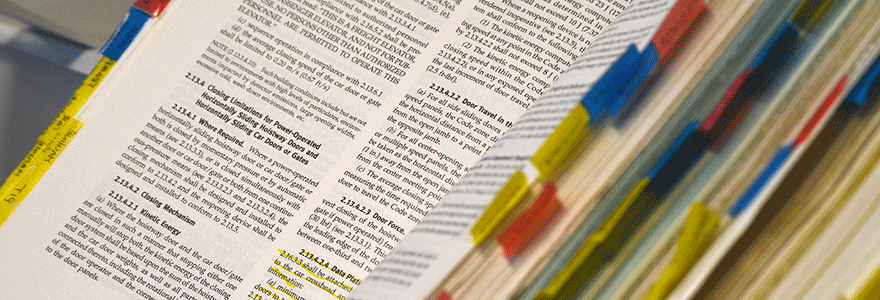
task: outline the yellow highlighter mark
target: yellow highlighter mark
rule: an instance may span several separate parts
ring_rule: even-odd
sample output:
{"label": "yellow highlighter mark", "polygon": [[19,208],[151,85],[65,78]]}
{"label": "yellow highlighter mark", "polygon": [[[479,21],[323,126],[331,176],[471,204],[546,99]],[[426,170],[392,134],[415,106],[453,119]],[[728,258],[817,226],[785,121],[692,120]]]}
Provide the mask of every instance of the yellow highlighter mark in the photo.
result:
{"label": "yellow highlighter mark", "polygon": [[[350,290],[353,289],[353,288],[340,282],[335,281],[327,278],[322,277],[316,274],[306,267],[304,264],[300,259],[296,258],[280,249],[278,249],[279,253],[283,256],[292,260],[305,269],[312,275],[316,277],[334,284],[339,286],[344,287]],[[328,268],[328,270],[332,270]]]}
{"label": "yellow highlighter mark", "polygon": [[540,171],[542,177],[555,170],[556,170],[573,149],[577,148],[578,142],[587,134],[587,123],[590,117],[582,105],[576,105],[554,130],[547,138],[531,159],[532,164]]}
{"label": "yellow highlighter mark", "polygon": [[[274,274],[278,276],[283,280],[284,280],[287,285],[293,288],[301,288],[301,286],[294,283],[290,281],[290,280],[286,275],[276,268],[273,267],[269,269],[274,272],[276,273]],[[300,275],[293,273],[296,276],[302,278]],[[277,264],[277,261],[274,262]]]}
{"label": "yellow highlighter mark", "polygon": [[[314,279],[307,277],[302,276],[291,270],[286,268],[278,260],[273,260],[273,262],[284,270],[312,284],[328,293],[334,297],[338,299],[342,300],[342,298],[333,293],[331,290],[318,284]],[[311,274],[316,277],[333,283],[334,281],[321,277],[312,272],[302,264],[300,260],[293,258],[295,262],[305,269]]]}
{"label": "yellow highlighter mark", "polygon": [[[303,261],[287,253],[281,249],[277,249],[282,256],[291,260],[304,269],[311,275],[317,278],[328,282],[337,286],[345,288],[349,291],[353,289],[352,287],[331,279],[320,276],[304,265]],[[344,299],[337,295],[327,288],[319,284],[315,279],[307,277],[302,276],[293,271],[288,269],[280,262],[276,260],[272,260],[276,265],[286,271],[296,276],[301,278],[306,281],[327,292],[336,298],[341,300]]]}
{"label": "yellow highlighter mark", "polygon": [[271,288],[281,292],[287,295],[293,299],[298,299],[295,297],[287,291],[271,285],[267,284],[267,286]]}
{"label": "yellow highlighter mark", "polygon": [[471,229],[472,241],[475,245],[478,245],[488,238],[495,230],[499,224],[514,208],[518,206],[529,187],[527,179],[523,172],[518,170],[511,176],[505,184],[498,192],[480,217],[475,223]]}

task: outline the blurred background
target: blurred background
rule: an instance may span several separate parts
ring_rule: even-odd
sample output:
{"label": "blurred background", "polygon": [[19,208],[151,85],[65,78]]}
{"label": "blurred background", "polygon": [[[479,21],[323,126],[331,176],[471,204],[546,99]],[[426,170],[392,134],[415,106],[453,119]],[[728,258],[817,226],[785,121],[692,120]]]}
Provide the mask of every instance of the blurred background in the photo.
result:
{"label": "blurred background", "polygon": [[9,174],[33,146],[36,139],[70,98],[100,58],[98,51],[122,19],[134,0],[80,0],[70,1],[48,0],[0,0],[0,178],[6,178]]}

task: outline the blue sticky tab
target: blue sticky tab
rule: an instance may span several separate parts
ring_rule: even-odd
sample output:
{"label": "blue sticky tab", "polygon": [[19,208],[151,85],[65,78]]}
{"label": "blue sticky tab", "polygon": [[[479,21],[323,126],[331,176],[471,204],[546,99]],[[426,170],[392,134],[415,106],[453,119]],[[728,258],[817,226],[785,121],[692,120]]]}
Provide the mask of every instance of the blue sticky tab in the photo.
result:
{"label": "blue sticky tab", "polygon": [[653,179],[665,165],[696,129],[700,122],[700,120],[694,120],[685,127],[680,134],[651,169],[647,174],[647,178]]}
{"label": "blue sticky tab", "polygon": [[790,144],[779,149],[774,157],[771,161],[765,168],[761,174],[757,179],[734,205],[730,207],[728,214],[735,217],[736,216],[747,208],[770,179],[774,176],[781,166],[786,160],[793,149],[792,145]]}
{"label": "blue sticky tab", "polygon": [[878,56],[869,68],[862,76],[858,82],[847,96],[846,101],[853,103],[860,107],[864,105],[871,90],[877,84],[877,80],[880,75],[880,56]]}
{"label": "blue sticky tab", "polygon": [[629,82],[628,77],[632,72],[633,66],[636,62],[639,56],[638,50],[634,45],[630,45],[624,53],[611,66],[583,97],[581,103],[588,112],[590,116],[590,122],[593,126],[606,118],[607,108],[605,104],[609,102],[607,97],[616,97],[623,86]]}
{"label": "blue sticky tab", "polygon": [[772,80],[783,67],[788,60],[792,56],[800,41],[799,34],[795,26],[785,20],[766,43],[750,66],[753,71],[752,75],[758,76],[762,81],[766,82]]}
{"label": "blue sticky tab", "polygon": [[132,7],[122,22],[118,27],[110,39],[100,51],[101,54],[115,61],[118,60],[144,26],[150,16],[149,14],[138,8]]}
{"label": "blue sticky tab", "polygon": [[629,81],[614,98],[608,100],[613,100],[605,105],[611,117],[617,116],[620,110],[624,108],[645,80],[651,71],[658,62],[658,52],[653,43],[650,43],[643,53],[641,53],[636,64],[633,64],[629,77]]}

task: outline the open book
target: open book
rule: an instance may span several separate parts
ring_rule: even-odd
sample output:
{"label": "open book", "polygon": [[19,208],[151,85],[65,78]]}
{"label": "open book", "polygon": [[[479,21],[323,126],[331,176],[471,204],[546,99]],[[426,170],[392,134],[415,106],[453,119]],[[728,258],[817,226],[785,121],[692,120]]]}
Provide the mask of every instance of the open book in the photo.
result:
{"label": "open book", "polygon": [[[612,21],[629,1],[472,1],[300,0],[138,1],[104,51],[105,57],[0,191],[4,221],[0,230],[0,285],[5,299],[63,298],[74,299],[270,299],[344,299],[446,194]],[[577,100],[592,81],[573,78],[553,92]],[[610,63],[616,52],[602,59],[602,67]],[[660,19],[662,13],[642,17]]]}
{"label": "open book", "polygon": [[873,104],[880,81],[880,22],[874,10],[880,0],[594,0],[466,1],[310,0],[138,0],[101,52],[105,56],[0,189],[0,285],[3,299],[572,299],[833,298],[876,299],[880,292],[880,245],[873,236],[879,226],[880,110]]}

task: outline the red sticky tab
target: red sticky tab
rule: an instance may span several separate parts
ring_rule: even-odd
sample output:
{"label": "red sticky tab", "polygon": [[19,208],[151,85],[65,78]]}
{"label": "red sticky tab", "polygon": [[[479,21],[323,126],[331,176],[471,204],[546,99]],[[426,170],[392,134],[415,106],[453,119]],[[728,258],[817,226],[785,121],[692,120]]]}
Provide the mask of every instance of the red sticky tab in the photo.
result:
{"label": "red sticky tab", "polygon": [[705,118],[699,129],[700,131],[707,132],[714,126],[722,112],[726,109],[728,104],[736,92],[742,84],[744,80],[751,72],[751,70],[748,70],[737,77],[733,83],[725,93],[723,97],[716,105],[713,109],[711,113]]}
{"label": "red sticky tab", "polygon": [[802,130],[792,146],[796,147],[806,140],[819,122],[842,93],[847,81],[847,75],[844,75],[839,81],[835,87]]}
{"label": "red sticky tab", "polygon": [[137,0],[133,6],[136,7],[146,12],[154,17],[159,17],[164,10],[171,1],[172,0]]}
{"label": "red sticky tab", "polygon": [[658,51],[660,64],[663,64],[676,52],[678,43],[691,27],[700,17],[706,6],[703,0],[678,0],[671,9],[652,38],[652,42],[656,47]]}
{"label": "red sticky tab", "polygon": [[557,188],[553,182],[547,182],[542,191],[530,207],[514,220],[510,224],[498,237],[498,242],[502,247],[505,257],[512,260],[522,252],[537,236],[556,215],[561,210],[562,205],[556,194]]}
{"label": "red sticky tab", "polygon": [[450,294],[446,290],[442,290],[438,295],[436,299],[437,300],[453,300],[453,299]]}

